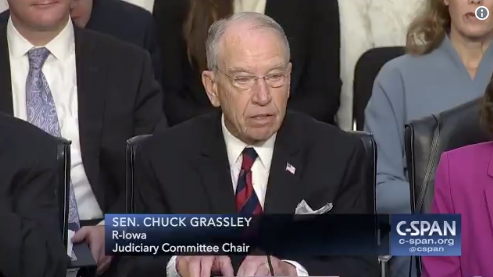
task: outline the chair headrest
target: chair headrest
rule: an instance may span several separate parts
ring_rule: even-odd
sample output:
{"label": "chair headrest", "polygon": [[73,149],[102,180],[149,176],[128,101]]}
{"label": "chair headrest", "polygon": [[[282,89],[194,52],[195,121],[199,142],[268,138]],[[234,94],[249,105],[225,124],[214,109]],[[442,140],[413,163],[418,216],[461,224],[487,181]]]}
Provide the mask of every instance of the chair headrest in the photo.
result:
{"label": "chair headrest", "polygon": [[131,138],[127,140],[127,145],[133,147],[137,147],[141,144],[148,139],[152,137],[152,134],[145,134],[143,135],[139,135]]}
{"label": "chair headrest", "polygon": [[481,100],[477,99],[435,115],[430,116],[417,120],[413,121],[408,125],[412,127],[414,135],[414,141],[419,140],[422,146],[425,140],[431,143],[431,139],[437,140],[440,154],[445,151],[451,150],[472,144],[488,141],[490,138],[486,131],[480,125],[480,108]]}
{"label": "chair headrest", "polygon": [[489,135],[480,127],[480,112],[481,100],[477,99],[442,113],[411,122],[406,130],[406,154],[411,191],[411,206],[414,212],[426,212],[430,210],[434,192],[434,187],[435,173],[442,153],[446,151],[489,140]]}
{"label": "chair headrest", "polygon": [[455,108],[441,113],[437,116],[439,128],[439,148],[442,152],[462,147],[468,145],[487,141],[491,138],[486,131],[480,126],[480,112],[481,100],[477,98],[476,100],[466,103]]}

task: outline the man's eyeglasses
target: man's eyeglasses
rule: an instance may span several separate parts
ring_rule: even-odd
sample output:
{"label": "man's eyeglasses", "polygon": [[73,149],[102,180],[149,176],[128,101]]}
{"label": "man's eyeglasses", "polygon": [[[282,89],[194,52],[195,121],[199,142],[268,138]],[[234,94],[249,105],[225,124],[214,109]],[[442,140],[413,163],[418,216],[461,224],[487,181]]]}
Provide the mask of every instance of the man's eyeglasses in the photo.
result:
{"label": "man's eyeglasses", "polygon": [[287,73],[283,72],[270,73],[264,76],[247,75],[235,76],[231,76],[221,70],[216,66],[216,70],[223,74],[231,80],[233,86],[239,89],[243,90],[247,90],[252,88],[255,84],[258,79],[264,79],[267,85],[273,88],[277,88],[281,87],[285,85],[287,80]]}

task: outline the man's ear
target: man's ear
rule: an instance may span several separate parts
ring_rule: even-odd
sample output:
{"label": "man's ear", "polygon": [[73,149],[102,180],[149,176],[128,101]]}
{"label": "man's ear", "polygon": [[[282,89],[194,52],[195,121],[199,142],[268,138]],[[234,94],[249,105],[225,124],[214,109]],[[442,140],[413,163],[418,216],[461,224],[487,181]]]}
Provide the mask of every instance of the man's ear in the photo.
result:
{"label": "man's ear", "polygon": [[290,97],[290,93],[291,85],[290,87],[291,79],[292,65],[291,61],[288,65],[286,73],[287,73],[287,85],[286,83],[288,90],[288,98]]}
{"label": "man's ear", "polygon": [[214,107],[220,107],[220,105],[217,87],[217,82],[215,81],[215,77],[216,77],[213,71],[206,70],[202,72],[202,82],[205,89],[208,97],[211,103]]}

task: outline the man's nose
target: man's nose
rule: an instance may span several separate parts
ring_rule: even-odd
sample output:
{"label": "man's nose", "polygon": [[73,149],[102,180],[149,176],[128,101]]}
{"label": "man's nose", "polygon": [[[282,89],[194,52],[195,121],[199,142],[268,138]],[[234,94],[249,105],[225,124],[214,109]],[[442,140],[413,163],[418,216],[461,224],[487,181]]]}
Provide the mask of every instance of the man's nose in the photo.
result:
{"label": "man's nose", "polygon": [[252,89],[252,99],[255,104],[262,105],[267,105],[271,100],[270,86],[266,83],[265,79],[261,78],[259,78],[256,83]]}

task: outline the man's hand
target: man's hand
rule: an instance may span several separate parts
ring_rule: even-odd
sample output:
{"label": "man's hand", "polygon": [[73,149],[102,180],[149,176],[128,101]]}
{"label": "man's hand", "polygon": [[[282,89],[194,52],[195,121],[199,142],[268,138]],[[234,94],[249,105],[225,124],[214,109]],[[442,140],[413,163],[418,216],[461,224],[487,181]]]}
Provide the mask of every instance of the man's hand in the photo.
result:
{"label": "man's hand", "polygon": [[87,226],[83,227],[76,232],[72,239],[72,243],[79,243],[85,241],[88,243],[91,253],[93,257],[97,263],[97,271],[98,275],[102,274],[103,272],[107,270],[111,262],[112,258],[111,256],[105,256],[105,235],[104,226]]}
{"label": "man's hand", "polygon": [[272,276],[270,275],[279,276],[297,276],[296,268],[292,265],[286,262],[281,261],[273,256],[271,256],[271,262],[274,272],[270,272],[268,262],[266,256],[247,256],[240,266],[237,276]]}
{"label": "man's hand", "polygon": [[230,258],[227,256],[178,256],[176,260],[176,268],[178,272],[181,277],[210,277],[212,272],[220,272],[222,276],[234,276],[234,272],[232,267]]}

